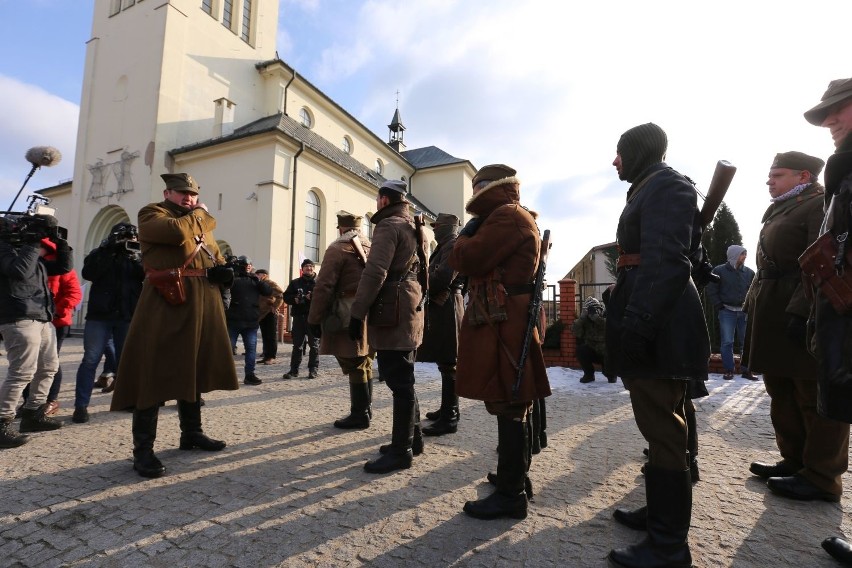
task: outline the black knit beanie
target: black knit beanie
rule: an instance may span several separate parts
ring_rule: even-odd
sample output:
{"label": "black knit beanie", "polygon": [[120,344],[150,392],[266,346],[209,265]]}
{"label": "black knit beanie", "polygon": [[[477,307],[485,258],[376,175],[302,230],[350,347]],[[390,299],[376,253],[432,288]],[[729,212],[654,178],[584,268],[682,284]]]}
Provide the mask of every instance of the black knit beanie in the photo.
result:
{"label": "black knit beanie", "polygon": [[658,125],[651,123],[647,123],[632,128],[625,132],[621,137],[617,145],[617,152],[621,156],[622,168],[620,179],[630,182],[636,181],[637,177],[648,167],[663,161],[667,150],[667,135]]}

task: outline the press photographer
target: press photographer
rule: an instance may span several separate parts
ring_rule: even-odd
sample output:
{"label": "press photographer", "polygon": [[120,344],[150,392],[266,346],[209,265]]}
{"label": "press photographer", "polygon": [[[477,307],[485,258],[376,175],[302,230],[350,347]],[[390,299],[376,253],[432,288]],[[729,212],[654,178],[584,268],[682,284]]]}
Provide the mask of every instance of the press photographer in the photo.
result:
{"label": "press photographer", "polygon": [[[13,214],[0,218],[0,330],[7,348],[8,373],[0,388],[0,448],[16,447],[26,443],[28,437],[16,432],[11,427],[17,404],[25,387],[30,384],[30,393],[21,411],[20,433],[53,430],[61,427],[61,422],[45,415],[47,395],[59,365],[55,330],[52,323],[56,308],[48,284],[48,275],[60,275],[68,273],[73,267],[72,251],[66,240],[67,232],[59,226],[55,217],[49,215]],[[43,238],[49,238],[56,246],[56,260],[45,260],[45,248],[39,245]]]}
{"label": "press photographer", "polygon": [[261,298],[271,296],[273,292],[272,288],[258,277],[253,271],[251,260],[245,256],[239,256],[232,264],[234,271],[234,280],[231,290],[231,302],[226,311],[226,317],[231,346],[235,351],[237,338],[242,337],[245,353],[245,372],[244,385],[259,385],[262,381],[255,375],[257,335]]}
{"label": "press photographer", "polygon": [[284,375],[283,379],[291,379],[297,377],[304,353],[309,349],[308,370],[310,379],[316,378],[319,362],[319,351],[320,337],[314,335],[307,324],[307,320],[310,309],[313,290],[315,285],[315,266],[312,260],[306,258],[301,265],[301,276],[291,281],[283,295],[284,302],[290,306],[290,314],[293,320],[291,332],[292,336],[292,352],[289,372]]}
{"label": "press photographer", "polygon": [[109,235],[100,245],[86,256],[82,273],[83,278],[92,282],[88,303],[84,333],[84,355],[77,370],[73,422],[84,423],[89,421],[88,408],[98,366],[111,337],[114,341],[116,361],[119,361],[131,320],[141,293],[145,274],[142,264],[137,227],[124,221],[113,226]]}

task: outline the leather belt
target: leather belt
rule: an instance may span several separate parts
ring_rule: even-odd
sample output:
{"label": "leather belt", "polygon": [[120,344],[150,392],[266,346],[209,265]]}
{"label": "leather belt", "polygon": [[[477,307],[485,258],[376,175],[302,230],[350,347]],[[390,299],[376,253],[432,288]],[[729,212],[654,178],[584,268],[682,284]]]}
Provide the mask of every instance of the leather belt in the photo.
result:
{"label": "leather belt", "polygon": [[504,285],[504,288],[509,296],[519,295],[526,294],[530,294],[534,292],[534,284],[528,283],[529,284],[509,285]]}
{"label": "leather belt", "polygon": [[618,269],[628,267],[638,266],[640,263],[640,256],[639,252],[634,254],[620,254],[617,260],[616,267]]}
{"label": "leather belt", "polygon": [[799,277],[799,271],[789,272],[784,272],[777,269],[768,268],[758,270],[757,276],[758,280],[769,279],[779,279],[791,277]]}
{"label": "leather belt", "polygon": [[181,269],[181,275],[188,277],[207,277],[207,269],[201,268],[202,269],[191,268]]}

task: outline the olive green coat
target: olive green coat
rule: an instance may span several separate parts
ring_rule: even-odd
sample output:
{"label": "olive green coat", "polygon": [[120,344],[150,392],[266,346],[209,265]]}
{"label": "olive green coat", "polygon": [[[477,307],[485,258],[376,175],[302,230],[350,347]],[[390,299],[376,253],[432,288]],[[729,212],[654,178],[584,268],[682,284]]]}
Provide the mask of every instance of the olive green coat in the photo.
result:
{"label": "olive green coat", "polygon": [[810,311],[810,303],[803,288],[798,257],[818,236],[823,216],[823,186],[814,184],[796,197],[769,206],[762,219],[763,223],[755,256],[758,270],[747,295],[744,307],[749,316],[748,364],[751,371],[772,376],[817,379],[817,363],[804,344],[799,345],[788,338],[786,331],[791,314],[807,318]]}
{"label": "olive green coat", "polygon": [[[185,277],[184,282],[187,299],[182,305],[169,305],[146,279],[121,355],[111,410],[122,410],[130,407],[147,408],[168,400],[195,401],[198,394],[216,390],[237,390],[238,382],[226,324],[220,285],[211,283],[205,277]],[[142,207],[138,216],[139,238],[144,266],[153,270],[180,267],[195,249],[194,236],[203,235],[205,245],[215,257],[215,262],[201,249],[188,268],[206,268],[223,261],[212,231],[216,224],[215,219],[201,208],[190,211],[167,201]]]}
{"label": "olive green coat", "polygon": [[[337,239],[326,249],[319,272],[316,277],[308,319],[308,323],[313,325],[321,324],[326,317],[331,314],[335,299],[342,297],[348,298],[351,304],[352,297],[358,286],[364,266],[352,242],[352,238],[358,238],[365,253],[369,254],[371,246],[370,240],[360,234],[360,230],[354,229],[346,232]],[[358,343],[349,338],[348,327],[335,332],[328,332],[325,328],[321,338],[320,353],[347,358],[367,356],[370,352],[367,333]]]}

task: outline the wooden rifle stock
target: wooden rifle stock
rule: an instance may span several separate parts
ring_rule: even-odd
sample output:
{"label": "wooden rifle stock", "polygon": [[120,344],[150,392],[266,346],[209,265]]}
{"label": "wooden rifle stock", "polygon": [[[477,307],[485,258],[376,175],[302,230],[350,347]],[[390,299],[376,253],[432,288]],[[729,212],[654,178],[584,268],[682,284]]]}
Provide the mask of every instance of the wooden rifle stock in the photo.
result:
{"label": "wooden rifle stock", "polygon": [[722,202],[731,184],[737,168],[729,162],[725,160],[719,160],[717,164],[706,195],[704,203],[701,209],[700,215],[702,227],[707,227],[713,219],[718,208]]}

